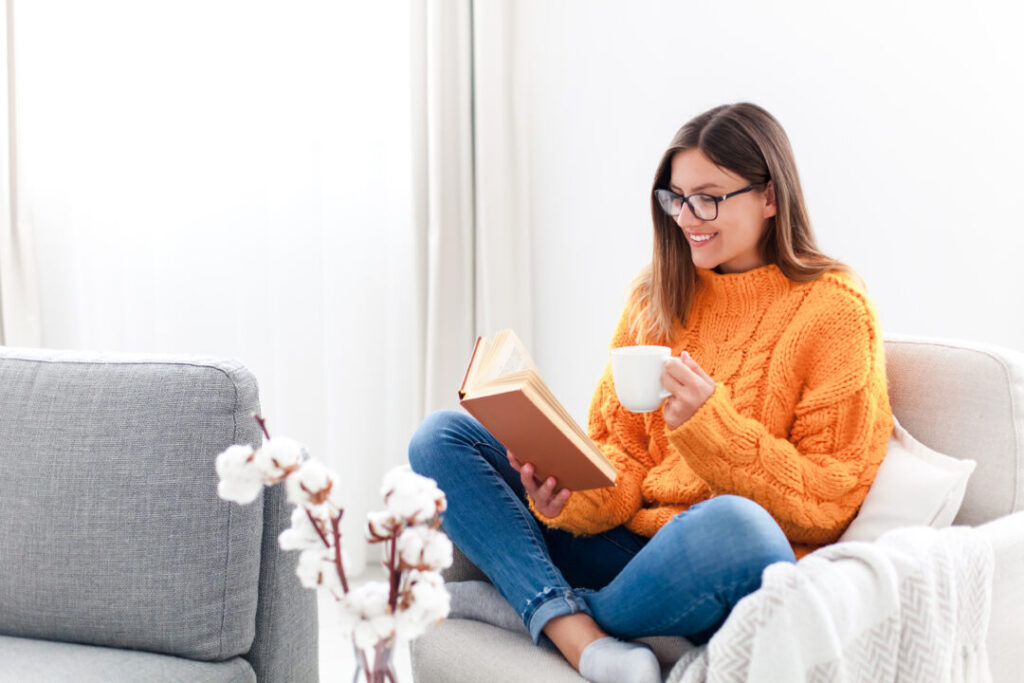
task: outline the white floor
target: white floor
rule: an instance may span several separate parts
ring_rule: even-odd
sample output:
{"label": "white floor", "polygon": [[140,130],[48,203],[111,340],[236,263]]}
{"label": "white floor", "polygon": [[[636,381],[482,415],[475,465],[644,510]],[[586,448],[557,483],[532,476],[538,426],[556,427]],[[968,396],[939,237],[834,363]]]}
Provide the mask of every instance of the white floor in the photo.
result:
{"label": "white floor", "polygon": [[[319,619],[319,642],[320,680],[324,683],[348,683],[352,681],[355,673],[355,662],[352,644],[349,638],[342,637],[333,618],[336,608],[336,604],[333,599],[320,593],[318,597]],[[395,661],[398,683],[413,683],[408,644],[400,644],[395,651]],[[371,580],[378,581],[386,581],[385,570],[381,569],[366,570],[352,581],[352,587]]]}

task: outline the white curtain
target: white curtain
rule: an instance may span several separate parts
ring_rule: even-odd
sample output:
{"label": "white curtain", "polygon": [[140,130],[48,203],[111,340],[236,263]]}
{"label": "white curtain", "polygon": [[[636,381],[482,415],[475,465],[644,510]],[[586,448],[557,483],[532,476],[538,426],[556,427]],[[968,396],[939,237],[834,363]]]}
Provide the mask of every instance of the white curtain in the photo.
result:
{"label": "white curtain", "polygon": [[471,0],[444,0],[413,5],[417,23],[423,32],[415,37],[415,45],[420,57],[413,65],[420,116],[414,116],[418,165],[416,177],[418,196],[426,199],[418,204],[417,222],[426,236],[426,286],[424,309],[426,314],[425,359],[425,411],[457,406],[457,391],[474,338],[474,219],[471,32]]}
{"label": "white curtain", "polygon": [[[255,372],[271,433],[292,435],[341,473],[344,486],[346,549],[356,570],[369,558],[362,533],[366,512],[379,506],[380,475],[406,458],[407,441],[427,411],[453,405],[475,335],[511,323],[529,341],[529,270],[525,204],[510,197],[521,181],[502,182],[502,168],[521,170],[513,136],[501,130],[512,115],[510,94],[498,82],[474,90],[474,54],[493,78],[502,78],[508,42],[498,38],[486,53],[474,39],[474,8],[470,0],[388,3],[190,1],[182,2],[37,0],[15,3],[16,48],[17,192],[20,220],[36,239],[42,344],[48,347],[190,353],[238,357]],[[486,29],[499,38],[507,29],[492,22]],[[474,110],[486,128],[474,135]]]}
{"label": "white curtain", "polygon": [[422,278],[413,203],[410,3],[123,1],[34,0],[16,3],[19,201],[38,241],[43,342],[48,347],[190,353],[239,357],[256,375],[271,434],[286,434],[306,442],[313,454],[340,471],[346,504],[346,550],[357,570],[366,558],[365,513],[380,506],[379,483],[384,471],[406,459],[407,440],[423,416],[423,324],[418,297]]}
{"label": "white curtain", "polygon": [[530,232],[522,90],[513,81],[512,36],[514,16],[512,2],[472,2],[468,0],[440,0],[414,5],[418,23],[424,25],[423,60],[418,70],[425,115],[418,131],[427,157],[419,159],[418,190],[419,219],[428,236],[427,265],[426,410],[454,407],[457,403],[457,389],[476,335],[489,335],[510,326],[529,347],[532,341]]}
{"label": "white curtain", "polygon": [[12,346],[38,346],[41,342],[39,311],[33,253],[32,233],[29,225],[21,220],[17,202],[16,173],[12,172],[16,166],[16,117],[11,105],[14,86],[13,33],[12,0],[5,0],[0,18],[0,55],[4,59],[3,82],[0,86],[0,343]]}
{"label": "white curtain", "polygon": [[533,346],[532,269],[530,229],[530,210],[527,173],[528,161],[526,118],[527,105],[526,88],[518,80],[522,76],[514,67],[513,41],[516,23],[513,2],[475,2],[473,6],[474,174],[476,192],[475,305],[477,333],[488,335],[511,326],[528,347]]}

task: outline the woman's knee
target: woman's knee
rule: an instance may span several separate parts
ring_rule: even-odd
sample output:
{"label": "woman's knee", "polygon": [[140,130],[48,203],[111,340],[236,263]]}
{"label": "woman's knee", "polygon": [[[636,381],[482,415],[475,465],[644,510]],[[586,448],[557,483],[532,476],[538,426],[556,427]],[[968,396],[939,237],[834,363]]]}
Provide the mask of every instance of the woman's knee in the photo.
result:
{"label": "woman's knee", "polygon": [[474,419],[458,410],[438,410],[428,415],[421,424],[411,438],[408,449],[409,464],[415,472],[429,476],[439,462],[445,459],[450,450],[450,446],[457,444],[465,439],[466,428]]}
{"label": "woman's knee", "polygon": [[762,568],[777,561],[794,561],[794,556],[788,540],[776,521],[761,505],[745,497],[734,495],[722,495],[707,500],[674,518],[670,524],[682,533],[692,534],[694,528],[701,530],[693,538],[699,544],[709,544],[719,550],[717,554]]}
{"label": "woman's knee", "polygon": [[794,561],[795,559],[790,543],[776,521],[766,509],[756,502],[745,497],[734,495],[722,495],[709,500],[705,504],[712,508],[714,516],[725,532],[744,548],[744,556],[754,565],[763,567],[778,561]]}

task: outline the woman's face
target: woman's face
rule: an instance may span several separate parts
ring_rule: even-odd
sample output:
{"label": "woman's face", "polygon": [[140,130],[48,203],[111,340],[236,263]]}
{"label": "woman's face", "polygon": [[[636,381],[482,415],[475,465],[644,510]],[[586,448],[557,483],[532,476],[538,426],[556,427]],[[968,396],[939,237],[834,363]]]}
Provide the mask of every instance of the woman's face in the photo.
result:
{"label": "woman's face", "polygon": [[[719,266],[722,273],[743,272],[766,264],[758,254],[757,245],[768,219],[776,213],[773,190],[771,184],[719,201],[717,219],[706,221],[696,218],[688,204],[683,204],[683,210],[674,219],[685,234],[690,247],[694,266],[711,270]],[[692,194],[699,193],[721,196],[746,187],[750,184],[747,180],[714,164],[698,149],[689,149],[677,153],[672,157],[670,187],[672,191],[688,197]],[[701,242],[694,237],[711,237]]]}

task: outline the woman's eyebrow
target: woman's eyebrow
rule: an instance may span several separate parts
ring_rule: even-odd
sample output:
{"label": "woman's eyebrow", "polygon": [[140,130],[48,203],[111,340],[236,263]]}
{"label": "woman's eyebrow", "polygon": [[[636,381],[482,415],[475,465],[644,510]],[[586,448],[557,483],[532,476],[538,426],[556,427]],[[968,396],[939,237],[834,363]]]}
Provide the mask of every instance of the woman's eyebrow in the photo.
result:
{"label": "woman's eyebrow", "polygon": [[[709,183],[704,183],[694,188],[690,194],[695,193],[711,188],[718,188],[717,183],[711,182],[707,182]],[[682,189],[670,183],[669,189],[680,194],[685,194]]]}

